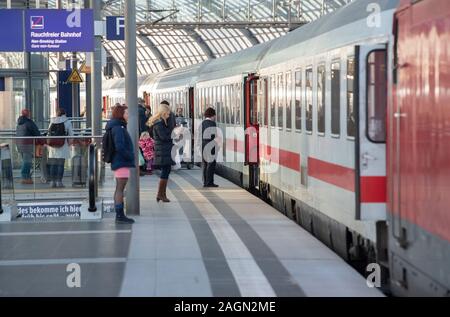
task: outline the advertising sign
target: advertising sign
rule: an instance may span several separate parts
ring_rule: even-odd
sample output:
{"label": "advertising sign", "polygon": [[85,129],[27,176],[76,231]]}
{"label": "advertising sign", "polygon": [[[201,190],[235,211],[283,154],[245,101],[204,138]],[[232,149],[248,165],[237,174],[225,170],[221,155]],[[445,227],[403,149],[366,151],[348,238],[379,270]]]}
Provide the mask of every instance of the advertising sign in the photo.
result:
{"label": "advertising sign", "polygon": [[80,217],[82,202],[34,202],[32,203],[19,203],[17,206],[19,215],[24,219],[41,218],[66,217],[74,217],[72,218]]}
{"label": "advertising sign", "polygon": [[25,47],[27,52],[90,52],[94,50],[94,24],[93,11],[90,9],[76,9],[72,11],[48,9],[34,9],[25,11]]}
{"label": "advertising sign", "polygon": [[13,9],[0,9],[0,51],[5,52],[20,52],[24,51],[23,23],[23,10]]}

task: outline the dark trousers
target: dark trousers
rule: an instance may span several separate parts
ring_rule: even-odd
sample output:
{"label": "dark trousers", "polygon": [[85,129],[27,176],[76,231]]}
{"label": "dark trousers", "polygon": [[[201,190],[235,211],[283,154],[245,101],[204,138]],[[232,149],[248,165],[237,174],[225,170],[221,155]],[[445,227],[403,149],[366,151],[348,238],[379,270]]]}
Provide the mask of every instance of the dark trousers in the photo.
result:
{"label": "dark trousers", "polygon": [[171,171],[171,165],[164,165],[166,166],[161,166],[161,172],[160,179],[165,179],[166,181],[169,177],[169,175]]}
{"label": "dark trousers", "polygon": [[55,181],[62,181],[64,173],[64,171],[65,159],[57,159],[53,158],[48,160],[49,162],[49,168],[50,180]]}
{"label": "dark trousers", "polygon": [[203,183],[205,186],[214,184],[214,177],[216,165],[216,160],[215,160],[211,162],[207,162],[204,160],[202,161],[203,177]]}

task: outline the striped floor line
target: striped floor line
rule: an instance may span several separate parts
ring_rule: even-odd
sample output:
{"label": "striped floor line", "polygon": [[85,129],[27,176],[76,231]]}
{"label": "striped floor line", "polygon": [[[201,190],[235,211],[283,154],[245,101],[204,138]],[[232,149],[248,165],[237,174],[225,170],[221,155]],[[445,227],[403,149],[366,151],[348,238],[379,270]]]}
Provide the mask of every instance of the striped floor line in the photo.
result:
{"label": "striped floor line", "polygon": [[194,203],[205,219],[210,227],[224,253],[230,268],[234,276],[242,296],[247,297],[272,297],[276,295],[268,280],[257,264],[246,246],[238,236],[233,228],[210,201],[204,197],[199,191],[195,192],[195,188],[183,178],[175,174],[173,178],[181,188],[190,190]]}
{"label": "striped floor line", "polygon": [[78,231],[46,231],[24,232],[4,232],[0,233],[0,236],[30,236],[51,235],[68,235],[91,234],[114,234],[131,233],[131,230],[80,230]]}
{"label": "striped floor line", "polygon": [[25,266],[46,265],[60,265],[73,263],[82,264],[89,264],[112,263],[124,263],[128,259],[120,257],[121,258],[77,258],[55,259],[43,259],[21,260],[0,260],[0,266]]}
{"label": "striped floor line", "polygon": [[[292,296],[301,297],[306,296],[304,292],[281,262],[276,255],[267,245],[253,228],[227,203],[217,194],[212,189],[206,189],[208,196],[207,198],[202,190],[202,196],[216,206],[221,215],[226,219],[242,241],[247,247],[261,270],[269,281],[277,296]],[[198,188],[202,188],[202,183],[189,173],[181,172],[182,177],[192,185]]]}
{"label": "striped floor line", "polygon": [[241,295],[240,289],[227,261],[224,253],[212,229],[204,218],[201,212],[182,188],[172,181],[169,181],[169,186],[174,196],[179,199],[179,203],[185,214],[188,219],[195,236],[202,255],[203,262],[208,275],[213,296],[218,297],[237,297]]}

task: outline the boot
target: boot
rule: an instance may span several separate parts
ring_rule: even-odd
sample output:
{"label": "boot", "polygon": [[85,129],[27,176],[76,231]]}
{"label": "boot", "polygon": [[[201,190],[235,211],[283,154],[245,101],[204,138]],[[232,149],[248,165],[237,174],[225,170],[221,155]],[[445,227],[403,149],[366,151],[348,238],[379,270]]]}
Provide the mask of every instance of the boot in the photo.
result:
{"label": "boot", "polygon": [[167,179],[160,179],[159,185],[158,188],[157,198],[156,199],[158,203],[160,200],[164,202],[170,202],[170,201],[166,196]]}
{"label": "boot", "polygon": [[119,204],[115,206],[116,216],[116,223],[131,224],[135,222],[133,219],[126,217],[125,213],[124,212],[123,204]]}

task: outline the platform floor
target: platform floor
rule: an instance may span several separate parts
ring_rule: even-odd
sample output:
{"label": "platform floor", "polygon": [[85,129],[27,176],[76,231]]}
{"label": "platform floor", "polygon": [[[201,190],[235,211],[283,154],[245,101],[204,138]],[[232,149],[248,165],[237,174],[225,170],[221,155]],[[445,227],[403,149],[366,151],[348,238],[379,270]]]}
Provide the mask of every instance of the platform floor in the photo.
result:
{"label": "platform floor", "polygon": [[[115,225],[112,213],[100,221],[70,221],[16,222],[0,225],[0,296],[214,296],[246,296],[250,297],[281,296],[383,296],[381,292],[367,287],[365,279],[327,247],[296,224],[254,196],[222,178],[216,176],[216,182],[221,186],[217,189],[203,189],[200,180],[200,170],[182,170],[172,173],[168,195],[172,202],[168,204],[156,203],[155,198],[158,179],[156,175],[141,177],[141,216],[137,217],[135,225]],[[69,288],[66,281],[72,277],[66,266],[71,263],[77,263],[80,267],[81,288]]]}

